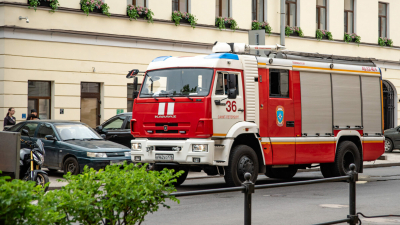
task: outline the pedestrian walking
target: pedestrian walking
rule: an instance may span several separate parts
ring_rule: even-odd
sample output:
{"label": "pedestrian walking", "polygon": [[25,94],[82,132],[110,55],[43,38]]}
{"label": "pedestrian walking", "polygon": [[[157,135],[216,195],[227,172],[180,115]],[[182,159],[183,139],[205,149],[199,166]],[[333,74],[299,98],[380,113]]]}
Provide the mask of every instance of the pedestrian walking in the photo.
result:
{"label": "pedestrian walking", "polygon": [[8,112],[5,118],[4,119],[3,127],[13,125],[17,124],[16,123],[16,119],[13,115],[15,114],[15,110],[14,108],[10,108],[9,107]]}

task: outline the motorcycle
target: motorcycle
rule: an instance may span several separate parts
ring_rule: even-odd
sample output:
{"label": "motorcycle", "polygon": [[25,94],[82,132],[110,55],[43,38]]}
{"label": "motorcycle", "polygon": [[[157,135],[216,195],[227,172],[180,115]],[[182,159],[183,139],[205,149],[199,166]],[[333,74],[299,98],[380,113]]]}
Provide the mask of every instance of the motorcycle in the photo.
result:
{"label": "motorcycle", "polygon": [[41,170],[41,166],[43,165],[44,161],[45,151],[43,142],[39,139],[34,143],[31,139],[27,130],[24,130],[21,132],[29,137],[30,141],[20,140],[24,143],[29,147],[20,149],[20,179],[27,181],[33,181],[37,183],[37,185],[41,185],[47,192],[48,186],[45,185],[49,182],[49,179],[47,173]]}

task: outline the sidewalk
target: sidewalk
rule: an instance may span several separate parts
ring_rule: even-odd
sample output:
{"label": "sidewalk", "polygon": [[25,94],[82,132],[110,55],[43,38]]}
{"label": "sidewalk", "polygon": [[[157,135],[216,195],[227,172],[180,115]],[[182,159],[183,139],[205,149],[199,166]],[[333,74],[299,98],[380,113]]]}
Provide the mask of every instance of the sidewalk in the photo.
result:
{"label": "sidewalk", "polygon": [[[394,150],[394,152],[390,153],[386,153],[381,156],[379,160],[368,162],[364,162],[364,168],[390,167],[391,166],[400,166],[400,150]],[[49,190],[59,189],[67,184],[67,182],[57,182],[57,179],[62,179],[63,181],[62,175],[64,175],[60,172],[56,173],[53,173],[49,174],[49,178],[50,182]],[[202,172],[189,172],[187,179],[188,180],[197,179],[212,178],[216,178],[223,177],[218,175],[214,176],[208,176],[206,173]],[[319,167],[308,169],[303,169],[299,170],[299,172],[303,172],[320,171]]]}

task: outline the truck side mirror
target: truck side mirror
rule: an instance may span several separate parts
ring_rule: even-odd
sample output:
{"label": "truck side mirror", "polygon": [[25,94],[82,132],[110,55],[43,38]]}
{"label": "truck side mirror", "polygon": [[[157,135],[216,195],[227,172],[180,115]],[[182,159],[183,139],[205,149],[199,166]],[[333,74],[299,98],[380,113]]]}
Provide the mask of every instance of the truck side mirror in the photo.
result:
{"label": "truck side mirror", "polygon": [[227,95],[228,93],[228,99],[236,99],[237,95],[237,93],[236,89],[235,89],[231,88],[233,89],[228,89]]}

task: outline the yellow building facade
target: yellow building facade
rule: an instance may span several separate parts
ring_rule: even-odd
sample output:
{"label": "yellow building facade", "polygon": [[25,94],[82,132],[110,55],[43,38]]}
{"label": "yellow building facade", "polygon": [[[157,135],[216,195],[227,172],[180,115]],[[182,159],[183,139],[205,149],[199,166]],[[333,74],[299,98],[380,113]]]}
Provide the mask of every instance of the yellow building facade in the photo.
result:
{"label": "yellow building facade", "polygon": [[[276,44],[280,42],[280,0],[129,0],[104,0],[109,7],[110,17],[100,13],[91,12],[88,17],[81,9],[80,0],[59,0],[60,7],[53,13],[49,7],[43,6],[28,9],[28,0],[0,0],[0,118],[4,118],[9,107],[15,108],[17,122],[22,121],[32,108],[38,110],[40,119],[48,118],[59,120],[84,121],[91,120],[90,126],[94,127],[121,111],[129,111],[129,87],[133,81],[125,76],[132,69],[146,70],[148,64],[155,58],[161,56],[190,56],[202,54],[210,54],[214,41],[248,43],[248,32],[252,27],[252,19],[261,18],[270,24],[273,33],[265,35],[265,44]],[[386,8],[383,16],[379,0],[353,0],[351,13],[351,30],[361,37],[361,44],[343,42],[346,16],[343,16],[349,0],[324,0],[325,10],[321,17],[321,11],[316,10],[320,0],[287,0],[287,6],[292,9],[288,18],[304,31],[304,37],[286,36],[286,46],[288,50],[355,57],[372,58],[374,63],[382,69],[383,78],[387,87],[387,117],[392,120],[391,126],[397,125],[398,98],[396,88],[400,88],[400,29],[396,27],[396,21],[400,21],[400,0],[388,0],[384,2]],[[182,4],[186,8],[180,11],[187,11],[195,15],[198,20],[194,29],[188,24],[175,25],[171,20],[174,4]],[[154,12],[154,24],[140,18],[130,21],[127,15],[127,5],[133,3],[145,5]],[[215,25],[216,16],[222,11],[237,21],[239,28],[236,32],[229,29],[219,30]],[[317,40],[315,36],[318,18],[323,21],[325,29],[331,32],[334,40]],[[378,39],[382,33],[393,41],[393,47],[383,47],[378,45]]]}

